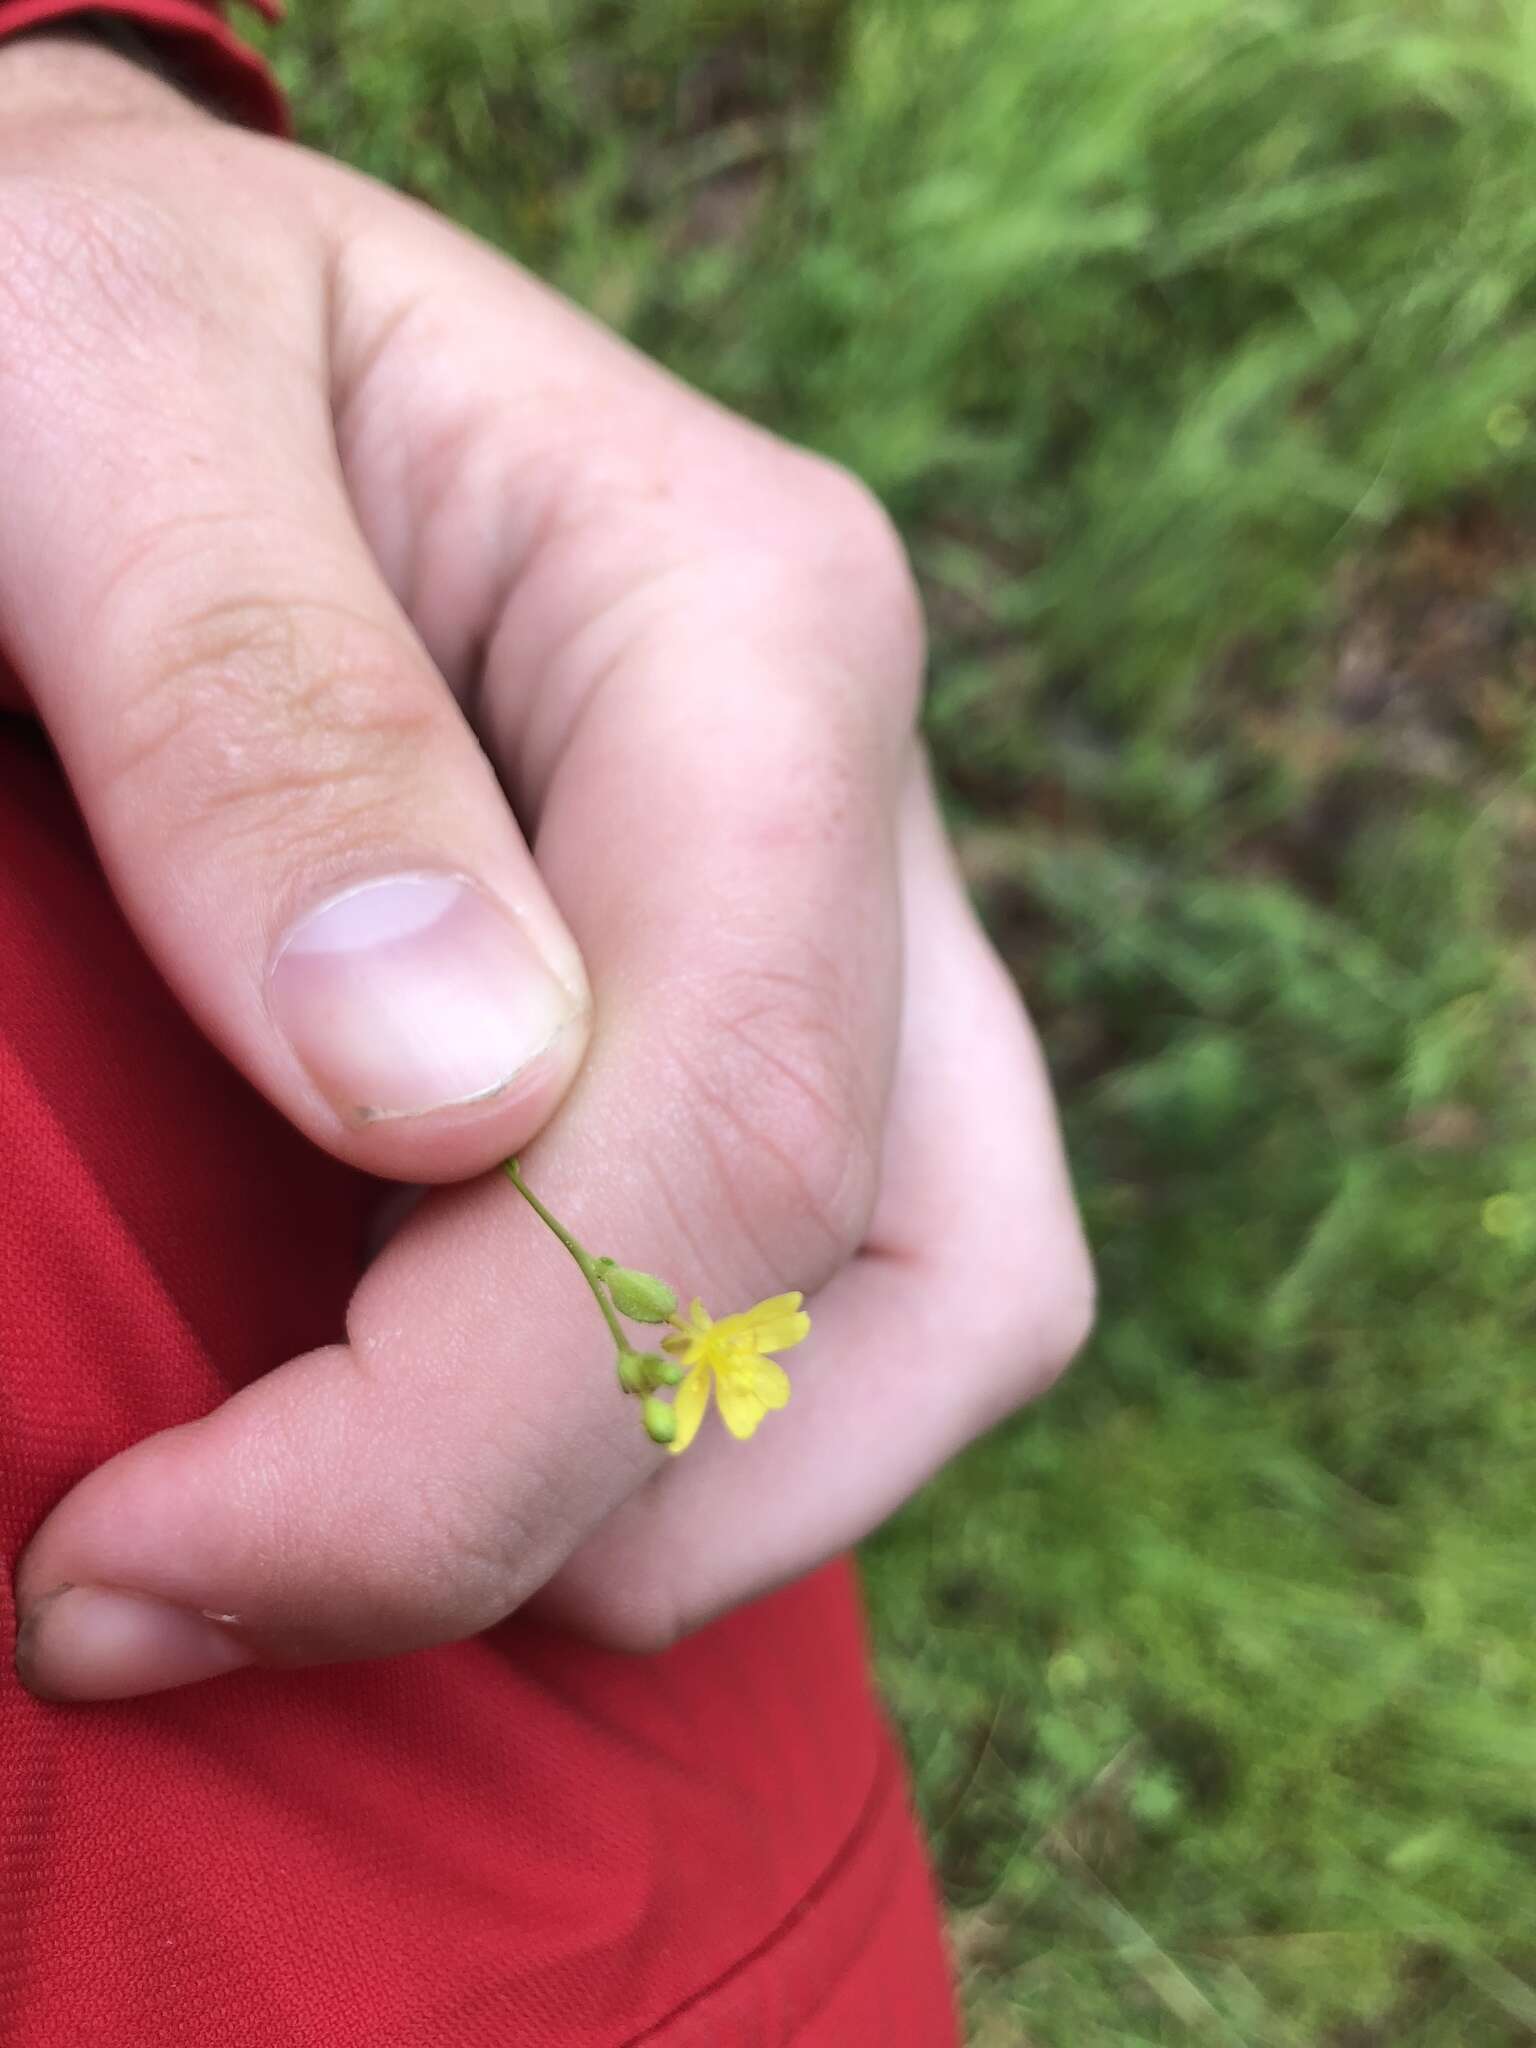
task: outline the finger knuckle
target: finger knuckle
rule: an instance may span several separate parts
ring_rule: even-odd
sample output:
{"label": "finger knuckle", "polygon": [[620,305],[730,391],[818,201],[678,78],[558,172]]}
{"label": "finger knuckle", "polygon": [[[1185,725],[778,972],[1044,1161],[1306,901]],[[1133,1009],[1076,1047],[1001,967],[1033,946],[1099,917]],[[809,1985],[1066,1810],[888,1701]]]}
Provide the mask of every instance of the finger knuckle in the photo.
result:
{"label": "finger knuckle", "polygon": [[1052,1287],[1036,1307],[1032,1319],[1032,1363],[1028,1372],[1030,1394],[1041,1392],[1057,1381],[1086,1347],[1092,1335],[1097,1311],[1097,1280],[1093,1261],[1083,1232],[1073,1219],[1056,1254]]}
{"label": "finger knuckle", "polygon": [[792,1279],[809,1285],[841,1264],[863,1239],[875,1198],[879,1163],[878,1116],[856,1055],[833,974],[757,966],[713,982],[704,1007],[708,1028],[689,1043],[676,1096],[691,1113],[696,1156],[704,1163],[721,1207],[753,1254],[765,1284]]}
{"label": "finger knuckle", "polygon": [[[925,650],[924,618],[912,569],[899,532],[877,495],[851,471],[822,456],[739,423],[712,421],[701,437],[700,455],[682,480],[669,476],[662,490],[651,479],[650,518],[630,521],[629,531],[652,535],[660,519],[658,558],[690,563],[703,612],[734,614],[734,624],[758,633],[766,627],[813,639],[846,667],[882,679],[888,692],[916,694]],[[640,496],[650,472],[638,458],[634,490],[619,496],[626,505]]]}
{"label": "finger knuckle", "polygon": [[217,603],[154,635],[143,657],[128,660],[120,712],[103,738],[102,780],[109,797],[129,806],[157,796],[174,833],[196,843],[214,832],[225,845],[248,832],[345,830],[415,776],[423,749],[444,713],[403,669],[392,635],[349,610],[329,603],[284,604],[239,597]]}
{"label": "finger knuckle", "polygon": [[800,509],[812,511],[827,572],[857,601],[869,607],[905,614],[915,637],[921,632],[921,615],[906,547],[884,504],[870,487],[851,471],[827,459],[802,453],[797,456],[798,472],[803,481],[795,494]]}
{"label": "finger knuckle", "polygon": [[633,1588],[617,1583],[591,1598],[576,1617],[583,1634],[601,1649],[633,1656],[654,1656],[671,1649],[689,1632],[676,1604],[660,1586]]}
{"label": "finger knuckle", "polygon": [[922,607],[905,546],[887,510],[872,490],[851,471],[807,451],[784,448],[777,452],[766,481],[767,514],[776,544],[758,553],[759,573],[779,581],[778,599],[791,613],[811,607],[834,641],[845,635],[867,670],[884,678],[888,689],[904,685],[915,694],[926,647]]}
{"label": "finger knuckle", "polygon": [[[374,1635],[408,1644],[468,1637],[504,1620],[548,1578],[583,1531],[591,1510],[579,1502],[568,1478],[584,1447],[578,1424],[557,1425],[533,1438],[522,1403],[487,1402],[481,1383],[445,1387],[422,1378],[423,1355],[399,1325],[387,1274],[374,1266],[346,1309],[346,1348],[339,1354],[349,1373],[349,1403],[362,1436],[339,1495],[346,1503],[347,1544],[342,1573],[349,1595],[378,1620]],[[408,1495],[410,1515],[402,1519],[399,1503]]]}
{"label": "finger knuckle", "polygon": [[417,1558],[413,1568],[411,1596],[433,1625],[417,1634],[461,1638],[477,1634],[503,1620],[526,1599],[550,1567],[550,1515],[541,1516],[537,1488],[526,1502],[486,1497],[460,1474],[445,1474],[438,1483],[424,1483],[414,1513],[417,1517]]}
{"label": "finger knuckle", "polygon": [[[367,1516],[358,1518],[363,1537],[347,1574],[373,1616],[394,1615],[391,1632],[403,1642],[466,1638],[501,1622],[524,1602],[559,1561],[566,1526],[560,1502],[537,1474],[523,1474],[515,1488],[499,1459],[485,1462],[496,1469],[481,1471],[463,1451],[444,1444],[442,1460],[414,1472],[409,1540],[402,1544],[397,1520],[375,1528]],[[398,1513],[394,1503],[379,1502],[375,1510],[381,1521]]]}
{"label": "finger knuckle", "polygon": [[1075,1212],[1054,1219],[1047,1243],[1039,1244],[1040,1219],[1021,1207],[1006,1211],[1011,1230],[967,1240],[967,1249],[983,1270],[1006,1271],[1019,1265],[1019,1245],[1033,1235],[1038,1245],[1022,1286],[990,1289],[980,1298],[970,1297],[969,1353],[986,1368],[977,1384],[987,1411],[981,1420],[986,1426],[1042,1395],[1061,1378],[1090,1339],[1095,1318],[1096,1280],[1091,1256]]}

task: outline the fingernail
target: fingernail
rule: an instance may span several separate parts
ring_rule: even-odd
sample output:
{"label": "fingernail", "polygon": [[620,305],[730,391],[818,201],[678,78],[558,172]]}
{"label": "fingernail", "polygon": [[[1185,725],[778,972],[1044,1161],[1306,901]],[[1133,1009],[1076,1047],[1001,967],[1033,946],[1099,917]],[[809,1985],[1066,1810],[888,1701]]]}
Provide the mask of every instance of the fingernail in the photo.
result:
{"label": "fingernail", "polygon": [[252,1663],[252,1653],[222,1625],[203,1614],[142,1595],[88,1585],[65,1585],[39,1599],[26,1614],[17,1634],[16,1667],[21,1680],[35,1695],[52,1700],[87,1701],[130,1697],[203,1680]]}
{"label": "fingernail", "polygon": [[452,875],[403,874],[353,887],[310,912],[284,939],[270,972],[271,1013],[319,1087],[349,1121],[363,1123],[488,1100],[502,1092],[572,1019],[578,1006],[511,914],[467,878]]}

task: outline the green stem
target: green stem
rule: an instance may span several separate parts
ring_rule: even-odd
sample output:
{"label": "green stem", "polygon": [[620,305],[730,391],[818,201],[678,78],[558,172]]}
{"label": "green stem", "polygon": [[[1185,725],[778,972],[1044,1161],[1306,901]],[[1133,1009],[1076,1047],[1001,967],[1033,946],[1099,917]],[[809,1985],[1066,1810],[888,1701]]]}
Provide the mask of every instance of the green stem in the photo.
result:
{"label": "green stem", "polygon": [[503,1171],[536,1214],[566,1249],[582,1273],[604,1317],[621,1355],[633,1355],[633,1349],[617,1319],[611,1304],[597,1274],[595,1262],[575,1238],[538,1199],[523,1179],[517,1158],[513,1157],[503,1161]]}

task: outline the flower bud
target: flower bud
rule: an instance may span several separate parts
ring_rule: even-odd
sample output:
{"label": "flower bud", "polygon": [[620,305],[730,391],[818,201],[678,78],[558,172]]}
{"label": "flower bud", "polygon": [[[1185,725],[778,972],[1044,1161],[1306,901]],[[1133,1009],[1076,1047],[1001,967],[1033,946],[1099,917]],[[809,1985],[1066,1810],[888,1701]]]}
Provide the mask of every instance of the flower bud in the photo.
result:
{"label": "flower bud", "polygon": [[677,1299],[673,1290],[657,1277],[648,1273],[611,1265],[601,1274],[614,1304],[621,1314],[638,1322],[655,1324],[665,1322],[677,1310]]}
{"label": "flower bud", "polygon": [[643,1419],[646,1432],[652,1441],[660,1445],[670,1444],[676,1436],[677,1426],[676,1416],[671,1405],[653,1395],[645,1400],[643,1411]]}
{"label": "flower bud", "polygon": [[654,1383],[646,1369],[647,1362],[641,1355],[627,1351],[618,1353],[617,1364],[617,1375],[621,1386],[627,1393],[638,1394],[648,1392]]}

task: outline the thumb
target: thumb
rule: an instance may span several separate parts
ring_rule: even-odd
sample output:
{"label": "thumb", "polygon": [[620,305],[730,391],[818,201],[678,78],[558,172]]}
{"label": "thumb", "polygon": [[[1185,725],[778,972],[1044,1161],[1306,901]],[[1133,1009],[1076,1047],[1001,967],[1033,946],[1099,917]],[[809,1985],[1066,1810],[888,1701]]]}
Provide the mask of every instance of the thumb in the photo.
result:
{"label": "thumb", "polygon": [[419,1181],[463,1178],[522,1145],[557,1106],[585,1050],[587,994],[579,953],[540,880],[487,760],[360,538],[336,463],[322,373],[320,323],[298,288],[279,314],[290,345],[281,357],[254,347],[214,312],[162,315],[154,364],[141,348],[90,366],[90,405],[73,386],[82,360],[54,343],[75,284],[50,278],[48,288],[10,294],[0,315],[0,401],[14,376],[31,386],[28,404],[0,404],[0,473],[13,480],[0,533],[0,642],[50,731],[119,900],[158,967],[201,1027],[297,1127],[326,1149],[369,1171]]}

